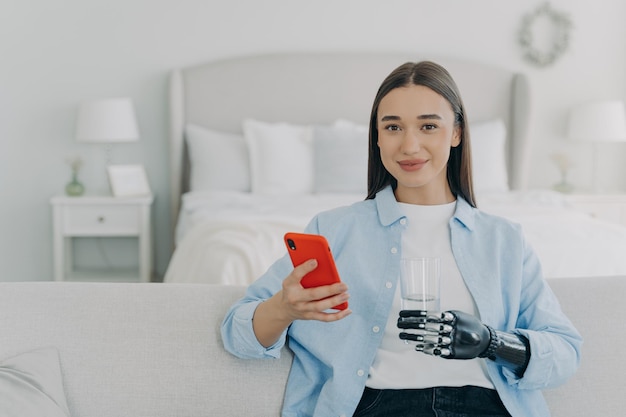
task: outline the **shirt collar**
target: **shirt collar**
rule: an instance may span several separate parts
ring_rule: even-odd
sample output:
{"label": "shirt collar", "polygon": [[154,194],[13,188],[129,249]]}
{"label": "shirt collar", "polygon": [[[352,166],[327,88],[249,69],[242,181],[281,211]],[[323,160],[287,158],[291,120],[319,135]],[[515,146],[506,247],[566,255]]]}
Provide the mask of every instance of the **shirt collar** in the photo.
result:
{"label": "shirt collar", "polygon": [[[402,218],[405,217],[397,202],[391,186],[389,185],[377,193],[375,199],[379,216],[379,220],[383,226],[388,226]],[[457,195],[457,202],[455,212],[453,218],[468,229],[473,230],[475,222],[475,209],[466,201]]]}
{"label": "shirt collar", "polygon": [[404,217],[404,216],[397,202],[391,186],[389,185],[377,193],[375,199],[379,216],[379,220],[383,226],[388,226]]}
{"label": "shirt collar", "polygon": [[464,226],[471,231],[474,229],[475,223],[476,209],[469,204],[466,200],[459,196],[457,196],[457,201],[455,213],[453,218]]}

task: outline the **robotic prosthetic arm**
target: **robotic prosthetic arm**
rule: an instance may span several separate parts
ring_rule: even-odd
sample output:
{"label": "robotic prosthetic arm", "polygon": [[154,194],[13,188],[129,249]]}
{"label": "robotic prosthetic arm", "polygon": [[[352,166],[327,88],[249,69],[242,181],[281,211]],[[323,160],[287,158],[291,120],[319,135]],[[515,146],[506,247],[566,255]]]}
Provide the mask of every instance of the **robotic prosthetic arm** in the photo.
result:
{"label": "robotic prosthetic arm", "polygon": [[417,332],[400,332],[400,339],[418,342],[415,349],[431,355],[440,356],[447,359],[460,359],[487,358],[514,371],[517,376],[521,378],[526,370],[530,357],[530,349],[528,340],[523,336],[511,333],[497,331],[483,323],[474,316],[460,311],[454,310],[436,313],[419,310],[402,310],[397,325],[401,329],[415,329]]}

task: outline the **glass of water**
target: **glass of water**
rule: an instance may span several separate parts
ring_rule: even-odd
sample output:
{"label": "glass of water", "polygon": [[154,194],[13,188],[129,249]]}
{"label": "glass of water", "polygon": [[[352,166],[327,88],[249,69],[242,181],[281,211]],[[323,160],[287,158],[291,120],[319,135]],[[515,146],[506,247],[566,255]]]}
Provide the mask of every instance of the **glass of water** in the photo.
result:
{"label": "glass of water", "polygon": [[419,258],[407,258],[401,260],[401,274],[400,278],[401,290],[401,306],[402,310],[422,310],[432,312],[440,312],[440,258],[436,257],[421,257]]}

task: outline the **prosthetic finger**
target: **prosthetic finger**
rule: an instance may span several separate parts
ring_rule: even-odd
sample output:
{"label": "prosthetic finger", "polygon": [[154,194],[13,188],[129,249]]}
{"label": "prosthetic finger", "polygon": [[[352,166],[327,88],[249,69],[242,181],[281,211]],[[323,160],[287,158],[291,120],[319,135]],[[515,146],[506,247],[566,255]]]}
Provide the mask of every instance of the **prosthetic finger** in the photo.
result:
{"label": "prosthetic finger", "polygon": [[405,340],[413,341],[422,342],[429,344],[445,345],[449,345],[451,341],[450,337],[433,334],[418,334],[402,332],[400,335],[400,339]]}
{"label": "prosthetic finger", "polygon": [[436,312],[421,310],[401,310],[400,313],[400,317],[398,320],[398,324],[403,323],[413,323],[428,322],[449,324],[454,323],[456,317],[453,313],[449,311],[441,312]]}
{"label": "prosthetic finger", "polygon": [[415,348],[416,351],[420,351],[426,354],[433,356],[440,356],[446,359],[451,353],[449,349],[445,347],[439,345],[429,344],[418,344]]}
{"label": "prosthetic finger", "polygon": [[421,318],[399,318],[397,326],[402,329],[414,329],[427,331],[436,333],[445,334],[449,334],[453,329],[452,325],[446,324],[427,321]]}

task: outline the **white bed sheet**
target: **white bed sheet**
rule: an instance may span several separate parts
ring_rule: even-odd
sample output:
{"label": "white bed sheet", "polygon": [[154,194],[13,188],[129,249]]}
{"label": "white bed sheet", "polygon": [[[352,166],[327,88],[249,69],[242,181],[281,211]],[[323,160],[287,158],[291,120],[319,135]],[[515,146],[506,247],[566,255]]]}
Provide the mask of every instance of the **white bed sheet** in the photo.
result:
{"label": "white bed sheet", "polygon": [[[282,239],[286,231],[302,231],[314,215],[321,211],[362,200],[364,195],[342,194],[314,194],[295,197],[257,195],[249,193],[216,191],[210,192],[191,192],[183,196],[182,210],[177,227],[176,248],[165,275],[164,282],[184,282],[247,285],[259,276],[277,259],[286,253]],[[509,192],[478,196],[479,207],[484,211],[505,217],[521,224],[527,239],[541,260],[545,278],[626,275],[626,227],[601,221],[570,207],[560,194],[550,191],[539,190],[526,192]]]}

